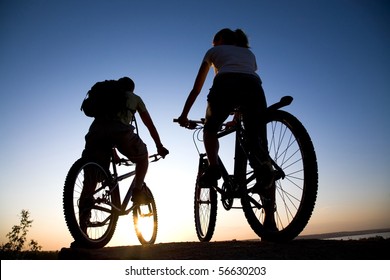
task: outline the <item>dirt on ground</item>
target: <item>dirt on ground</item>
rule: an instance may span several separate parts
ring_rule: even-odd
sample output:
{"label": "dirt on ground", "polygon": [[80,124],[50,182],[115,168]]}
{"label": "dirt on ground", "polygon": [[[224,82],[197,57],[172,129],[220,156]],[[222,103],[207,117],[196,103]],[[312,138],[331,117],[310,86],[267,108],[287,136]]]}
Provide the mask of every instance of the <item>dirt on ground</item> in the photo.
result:
{"label": "dirt on ground", "polygon": [[152,245],[143,245],[116,247],[107,247],[99,249],[63,248],[58,252],[58,259],[67,260],[82,260],[86,259],[93,260],[160,260],[252,260],[334,260],[390,260],[390,239],[376,238],[371,239],[353,240],[332,240],[306,239],[294,240],[287,243],[279,244],[257,241],[234,241],[212,242],[205,243],[197,242],[164,243]]}

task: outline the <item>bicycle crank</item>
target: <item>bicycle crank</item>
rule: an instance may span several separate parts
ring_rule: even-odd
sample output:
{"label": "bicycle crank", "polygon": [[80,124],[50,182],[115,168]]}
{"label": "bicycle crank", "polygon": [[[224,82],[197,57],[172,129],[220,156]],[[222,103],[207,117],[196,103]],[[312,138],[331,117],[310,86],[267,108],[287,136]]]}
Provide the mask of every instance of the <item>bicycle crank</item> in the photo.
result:
{"label": "bicycle crank", "polygon": [[225,181],[222,186],[221,201],[223,206],[226,210],[230,210],[232,208],[234,200],[234,185],[233,178],[229,178],[231,179],[227,182]]}

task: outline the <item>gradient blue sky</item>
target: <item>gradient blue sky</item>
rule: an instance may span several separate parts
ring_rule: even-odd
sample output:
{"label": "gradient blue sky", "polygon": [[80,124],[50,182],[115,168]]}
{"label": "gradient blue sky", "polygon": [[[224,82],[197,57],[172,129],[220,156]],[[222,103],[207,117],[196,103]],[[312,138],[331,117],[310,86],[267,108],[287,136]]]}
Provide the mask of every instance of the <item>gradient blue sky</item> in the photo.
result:
{"label": "gradient blue sky", "polygon": [[[258,59],[259,71],[270,105],[284,95],[294,95],[295,101],[288,109],[302,121],[312,137],[318,156],[320,185],[317,204],[312,218],[303,234],[390,227],[390,155],[389,151],[390,57],[390,6],[388,1],[376,0],[266,1],[262,0],[188,1],[160,1],[100,0],[88,1],[0,0],[0,79],[1,83],[0,158],[0,242],[6,242],[5,234],[19,221],[18,215],[23,208],[29,210],[34,221],[28,237],[37,240],[44,250],[56,250],[69,245],[72,240],[64,221],[62,210],[62,190],[65,177],[71,165],[81,154],[84,144],[84,136],[91,122],[79,109],[83,97],[92,84],[99,80],[130,76],[135,80],[137,93],[143,97],[159,131],[163,142],[171,153],[165,160],[151,165],[146,181],[154,192],[158,205],[160,227],[157,242],[184,241],[196,240],[193,219],[193,189],[197,163],[197,154],[191,139],[192,134],[172,122],[180,113],[205,52],[210,46],[215,32],[224,27],[244,29],[249,37],[252,48]],[[255,238],[240,210],[224,211],[220,206],[214,240]],[[131,217],[122,217],[110,246],[136,244]],[[191,118],[203,118],[207,91],[214,75],[210,72],[203,91],[190,114]],[[153,142],[142,126],[140,134],[148,145],[151,153],[155,151]]]}

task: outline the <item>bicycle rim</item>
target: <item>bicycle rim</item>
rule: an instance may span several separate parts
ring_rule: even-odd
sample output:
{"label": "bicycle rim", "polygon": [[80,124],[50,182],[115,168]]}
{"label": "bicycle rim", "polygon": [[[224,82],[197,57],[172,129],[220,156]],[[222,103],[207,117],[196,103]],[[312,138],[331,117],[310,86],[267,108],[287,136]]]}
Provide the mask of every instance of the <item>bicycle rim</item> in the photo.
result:
{"label": "bicycle rim", "polygon": [[217,196],[216,191],[212,188],[202,188],[196,185],[194,202],[195,218],[195,222],[196,232],[199,240],[203,242],[207,242],[211,240],[214,232],[216,222],[217,208]]}
{"label": "bicycle rim", "polygon": [[[300,122],[292,115],[284,111],[278,110],[279,111],[270,112],[267,124],[267,133],[269,152],[270,156],[283,170],[286,177],[275,182],[274,188],[266,192],[262,198],[259,194],[247,193],[242,198],[243,209],[246,217],[253,230],[263,239],[271,241],[280,242],[288,241],[294,239],[304,228],[307,224],[313,211],[317,195],[318,185],[318,173],[316,156],[312,142],[306,130]],[[247,186],[248,190],[251,185]]]}
{"label": "bicycle rim", "polygon": [[158,220],[156,204],[150,189],[146,187],[149,194],[153,199],[150,203],[136,206],[133,210],[133,221],[135,230],[137,237],[141,244],[154,244],[157,236],[158,224]]}
{"label": "bicycle rim", "polygon": [[111,239],[116,227],[118,216],[113,210],[112,206],[112,202],[117,203],[119,199],[119,194],[111,195],[108,186],[105,186],[105,182],[108,182],[109,178],[104,168],[94,162],[88,161],[82,158],[76,162],[71,168],[67,176],[65,183],[63,197],[63,203],[65,219],[69,230],[77,245],[81,247],[92,248],[100,248],[105,246]]}

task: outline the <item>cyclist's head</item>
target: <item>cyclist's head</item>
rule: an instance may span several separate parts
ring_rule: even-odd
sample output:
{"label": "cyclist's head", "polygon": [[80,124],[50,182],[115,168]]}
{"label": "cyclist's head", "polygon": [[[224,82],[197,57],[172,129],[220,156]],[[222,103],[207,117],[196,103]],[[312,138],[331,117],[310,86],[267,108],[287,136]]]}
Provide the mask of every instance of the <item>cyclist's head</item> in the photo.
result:
{"label": "cyclist's head", "polygon": [[236,45],[240,47],[250,48],[249,47],[249,42],[247,37],[243,30],[239,29],[237,29],[234,31],[228,28],[224,28],[215,34],[213,41],[213,45],[215,46],[220,45]]}
{"label": "cyclist's head", "polygon": [[133,80],[128,77],[123,77],[119,79],[118,82],[121,87],[127,91],[129,91],[133,92],[135,88],[135,84]]}
{"label": "cyclist's head", "polygon": [[215,46],[220,45],[235,45],[236,43],[235,32],[228,28],[224,28],[215,34],[213,41],[213,45]]}

